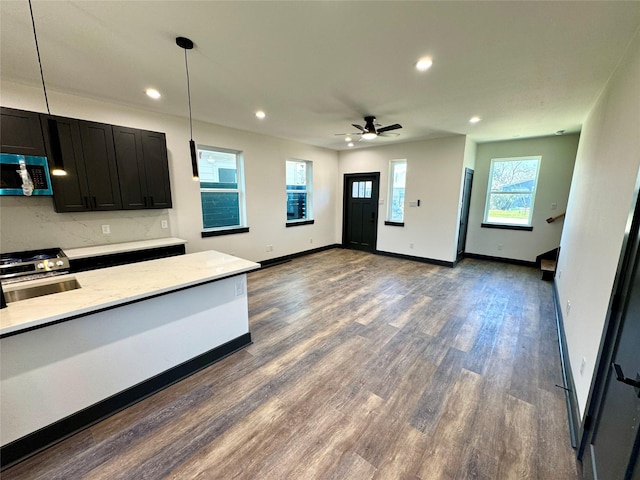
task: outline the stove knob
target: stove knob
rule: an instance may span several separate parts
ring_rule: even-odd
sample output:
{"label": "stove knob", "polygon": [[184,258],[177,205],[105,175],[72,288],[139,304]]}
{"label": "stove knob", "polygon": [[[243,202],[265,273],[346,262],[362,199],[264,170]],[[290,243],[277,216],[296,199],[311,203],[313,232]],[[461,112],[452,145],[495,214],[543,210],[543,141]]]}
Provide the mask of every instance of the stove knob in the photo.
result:
{"label": "stove knob", "polygon": [[57,266],[63,266],[64,264],[64,262],[60,260],[59,259],[56,263]]}
{"label": "stove knob", "polygon": [[52,262],[48,262],[48,267],[50,268],[54,267],[54,263]]}
{"label": "stove knob", "polygon": [[37,266],[38,269],[44,269],[45,267],[43,263],[38,263]]}

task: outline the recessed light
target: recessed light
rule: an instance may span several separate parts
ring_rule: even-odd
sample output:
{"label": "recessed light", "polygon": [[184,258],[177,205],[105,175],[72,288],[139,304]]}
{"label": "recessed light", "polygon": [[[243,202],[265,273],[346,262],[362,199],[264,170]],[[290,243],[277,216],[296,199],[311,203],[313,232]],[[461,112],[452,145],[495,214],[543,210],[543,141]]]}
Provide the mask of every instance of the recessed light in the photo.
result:
{"label": "recessed light", "polygon": [[352,138],[350,136],[346,136],[348,137],[345,137],[345,141],[347,142],[351,142],[352,140]]}
{"label": "recessed light", "polygon": [[348,147],[353,147],[354,146],[353,142],[349,142],[351,143],[348,143]]}
{"label": "recessed light", "polygon": [[145,92],[148,96],[154,99],[159,99],[161,96],[160,92],[157,90],[152,88],[148,88]]}
{"label": "recessed light", "polygon": [[260,110],[255,113],[255,116],[260,119],[264,119],[266,117],[266,113],[264,111]]}
{"label": "recessed light", "polygon": [[429,69],[432,66],[433,62],[431,58],[429,57],[424,57],[420,59],[419,59],[416,64],[415,66],[417,70],[421,71],[425,71]]}
{"label": "recessed light", "polygon": [[481,118],[477,116],[473,116],[475,117],[470,118],[469,122],[473,124],[477,123],[481,121]]}

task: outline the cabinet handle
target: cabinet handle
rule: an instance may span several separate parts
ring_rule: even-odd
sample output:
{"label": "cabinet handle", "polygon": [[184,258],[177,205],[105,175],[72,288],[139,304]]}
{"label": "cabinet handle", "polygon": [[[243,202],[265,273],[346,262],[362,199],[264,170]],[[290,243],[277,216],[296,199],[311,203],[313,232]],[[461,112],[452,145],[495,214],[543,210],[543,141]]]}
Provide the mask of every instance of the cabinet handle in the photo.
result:
{"label": "cabinet handle", "polygon": [[143,196],[143,201],[144,207],[147,207],[148,205],[148,198],[147,196]]}
{"label": "cabinet handle", "polygon": [[88,198],[87,196],[83,196],[83,204],[85,208],[85,209],[89,209]]}
{"label": "cabinet handle", "polygon": [[150,206],[153,207],[154,205],[154,203],[153,196],[151,196],[149,197],[150,201]]}
{"label": "cabinet handle", "polygon": [[94,195],[92,198],[93,208],[97,208],[97,199]]}

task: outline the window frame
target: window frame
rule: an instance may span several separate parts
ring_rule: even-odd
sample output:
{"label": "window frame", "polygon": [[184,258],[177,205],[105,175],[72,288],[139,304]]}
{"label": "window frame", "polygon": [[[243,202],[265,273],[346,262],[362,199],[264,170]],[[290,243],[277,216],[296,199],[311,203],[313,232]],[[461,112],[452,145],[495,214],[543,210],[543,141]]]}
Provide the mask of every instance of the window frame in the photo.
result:
{"label": "window frame", "polygon": [[202,169],[200,165],[200,151],[205,151],[235,155],[236,171],[236,188],[220,188],[202,187],[203,182],[202,175],[200,175],[199,186],[201,201],[202,203],[202,193],[237,193],[238,197],[238,207],[239,223],[234,225],[215,227],[205,227],[204,220],[204,211],[201,204],[201,215],[202,237],[216,236],[237,233],[244,233],[249,231],[247,224],[246,207],[246,194],[244,168],[244,157],[242,151],[220,147],[198,144],[197,146],[199,171],[202,173]]}
{"label": "window frame", "polygon": [[[528,156],[497,158],[492,158],[491,160],[488,178],[483,219],[481,227],[488,228],[523,230],[531,231],[533,228],[533,219],[536,195],[538,190],[538,185],[542,159],[542,155],[528,155]],[[537,165],[532,190],[492,191],[491,189],[494,172],[494,166],[498,163],[529,161],[527,160],[533,160],[537,161]],[[526,195],[530,196],[530,206],[528,214],[527,223],[516,223],[489,221],[489,214],[492,195],[512,195],[515,194]]]}
{"label": "window frame", "polygon": [[[285,161],[285,190],[286,202],[285,207],[287,206],[289,193],[304,193],[306,196],[306,200],[305,217],[298,219],[286,219],[286,226],[308,225],[314,223],[313,210],[313,162],[309,160],[305,160],[293,158],[287,158]],[[286,177],[287,169],[289,163],[300,164],[305,164],[305,187],[303,190],[297,189],[289,189]]]}
{"label": "window frame", "polygon": [[[404,226],[405,215],[406,191],[406,183],[408,164],[407,159],[394,159],[389,162],[388,196],[388,199],[386,211],[386,218],[385,225],[398,226]],[[395,176],[395,167],[399,165],[404,165],[405,169],[405,179],[403,188],[404,192],[402,204],[402,218],[398,220],[399,219],[393,217],[393,196]]]}

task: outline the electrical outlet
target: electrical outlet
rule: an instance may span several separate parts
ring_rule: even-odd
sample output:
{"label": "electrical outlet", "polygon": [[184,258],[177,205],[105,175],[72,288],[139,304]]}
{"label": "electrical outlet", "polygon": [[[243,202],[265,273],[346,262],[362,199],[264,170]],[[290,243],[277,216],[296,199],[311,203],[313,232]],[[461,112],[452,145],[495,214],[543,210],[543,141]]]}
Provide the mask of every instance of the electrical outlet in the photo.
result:
{"label": "electrical outlet", "polygon": [[161,223],[161,228],[163,229],[167,229],[168,227],[168,221],[166,220],[162,220]]}
{"label": "electrical outlet", "polygon": [[102,225],[102,232],[105,236],[106,235],[111,233],[110,229],[110,225]]}
{"label": "electrical outlet", "polygon": [[557,208],[557,203],[553,202],[555,203],[551,203],[551,210],[556,210]]}
{"label": "electrical outlet", "polygon": [[503,244],[498,244],[497,246],[497,250],[500,251],[503,249]]}
{"label": "electrical outlet", "polygon": [[562,271],[560,269],[558,272],[558,279],[561,279],[562,275]]}
{"label": "electrical outlet", "polygon": [[272,252],[273,250],[273,245],[268,245],[265,247],[265,251],[268,252]]}
{"label": "electrical outlet", "polygon": [[409,248],[412,249],[414,248],[414,243],[409,243]]}
{"label": "electrical outlet", "polygon": [[235,294],[236,296],[240,296],[244,294],[244,285],[242,281],[237,281],[235,284]]}
{"label": "electrical outlet", "polygon": [[309,240],[310,245],[311,244],[313,243],[313,239],[311,237]]}
{"label": "electrical outlet", "polygon": [[585,357],[583,357],[581,362],[580,369],[580,375],[583,377],[586,366],[587,361]]}
{"label": "electrical outlet", "polygon": [[569,316],[571,308],[571,303],[568,299],[566,305],[566,315]]}

